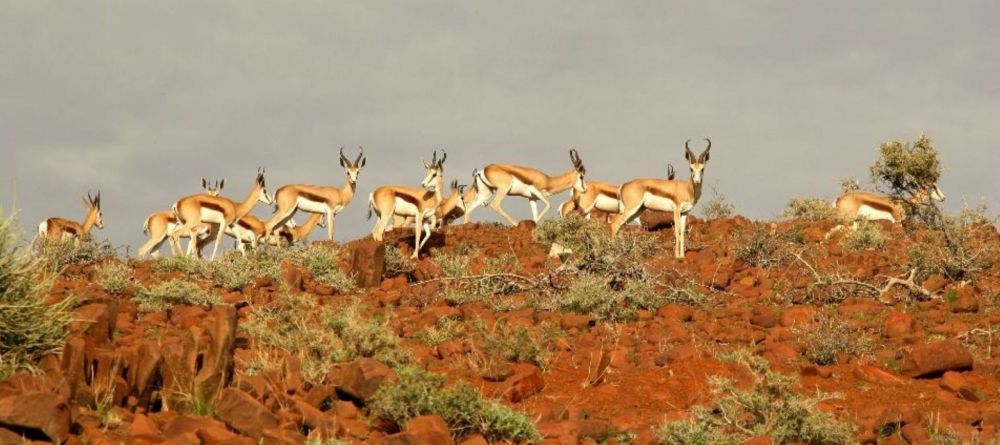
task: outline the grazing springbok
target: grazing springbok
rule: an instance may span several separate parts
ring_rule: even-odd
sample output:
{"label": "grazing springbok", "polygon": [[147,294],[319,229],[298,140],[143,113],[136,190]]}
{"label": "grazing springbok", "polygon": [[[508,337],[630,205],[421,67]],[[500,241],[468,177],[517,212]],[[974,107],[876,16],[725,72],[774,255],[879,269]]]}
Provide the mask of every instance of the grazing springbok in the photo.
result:
{"label": "grazing springbok", "polygon": [[[560,215],[565,217],[572,213],[577,212],[589,220],[594,208],[608,215],[609,224],[620,210],[620,203],[618,196],[619,185],[610,183],[586,180],[586,192],[581,192],[574,188],[571,198],[562,204],[560,208]],[[668,164],[667,180],[673,180],[675,176],[673,164]]]}
{"label": "grazing springbok", "polygon": [[[435,151],[431,163],[423,163],[426,175],[419,188],[403,186],[383,186],[374,190],[369,197],[369,219],[373,211],[378,214],[378,220],[372,232],[373,240],[382,241],[386,228],[393,220],[394,216],[413,217],[415,222],[415,237],[412,258],[418,258],[419,252],[430,236],[430,231],[436,222],[436,211],[443,200],[443,191],[444,186],[443,167],[447,154],[442,150],[443,156],[439,161]],[[429,219],[429,223],[424,223],[425,219]],[[421,237],[426,232],[425,237]]]}
{"label": "grazing springbok", "polygon": [[[839,216],[845,221],[853,222],[852,229],[856,231],[859,220],[875,221],[880,220],[886,220],[895,223],[902,222],[905,218],[904,201],[916,206],[931,202],[943,202],[946,198],[937,184],[929,184],[913,193],[909,198],[898,198],[875,193],[859,191],[848,192],[838,197],[834,202],[834,206]],[[845,226],[839,225],[833,229],[838,230]]]}
{"label": "grazing springbok", "polygon": [[[150,239],[139,248],[137,259],[143,259],[149,253],[154,259],[160,256],[159,250],[163,243],[169,238],[169,244],[171,255],[175,256],[183,252],[178,239],[189,235],[177,233],[181,226],[172,210],[163,210],[152,213],[148,216],[143,225],[143,233],[149,235]],[[218,196],[224,187],[224,179],[211,184],[203,178],[202,187],[205,193],[211,196]],[[204,225],[196,235],[200,237],[208,233]]]}
{"label": "grazing springbok", "polygon": [[277,238],[270,239],[268,243],[279,245],[280,240],[284,242],[290,247],[301,241],[306,239],[315,227],[325,228],[324,215],[319,213],[310,213],[306,221],[301,225],[297,225],[292,218],[277,233]]}
{"label": "grazing springbok", "polygon": [[93,198],[88,190],[87,197],[81,199],[87,211],[82,224],[77,222],[57,217],[48,218],[39,224],[37,237],[45,238],[49,240],[58,241],[70,239],[74,239],[77,243],[89,239],[91,231],[93,227],[100,229],[104,228],[101,206],[101,194],[99,190]]}
{"label": "grazing springbok", "polygon": [[266,222],[266,232],[271,235],[277,227],[283,226],[286,221],[293,217],[297,210],[325,215],[328,239],[333,241],[334,231],[334,220],[336,215],[353,200],[356,190],[356,185],[359,171],[367,164],[361,147],[356,159],[352,162],[344,155],[342,147],[340,153],[340,165],[344,170],[347,176],[346,182],[343,188],[302,184],[285,185],[277,190],[274,197],[276,206],[275,214]]}
{"label": "grazing springbok", "polygon": [[[483,204],[495,193],[490,206],[511,225],[516,225],[514,219],[502,209],[501,204],[504,198],[509,195],[526,197],[530,202],[533,219],[537,223],[547,212],[552,207],[547,197],[575,187],[579,192],[586,192],[585,175],[585,168],[576,150],[570,150],[570,157],[573,164],[573,168],[557,176],[550,176],[534,168],[507,164],[490,164],[476,176],[475,187],[477,192],[475,200],[466,207],[465,222],[469,221],[472,211]],[[537,207],[537,200],[543,201],[544,207],[539,214]]]}
{"label": "grazing springbok", "polygon": [[[238,202],[219,196],[212,196],[205,194],[198,194],[182,198],[175,203],[172,208],[179,221],[183,224],[179,230],[181,234],[187,234],[191,239],[188,243],[187,255],[194,256],[196,247],[198,243],[195,229],[204,224],[208,224],[215,234],[223,233],[226,228],[234,225],[242,218],[250,213],[258,202],[269,204],[273,202],[271,197],[267,194],[264,176],[265,170],[260,168],[257,174],[254,185],[243,202]],[[214,259],[218,252],[222,237],[215,236],[215,244],[210,258]]]}
{"label": "grazing springbok", "polygon": [[685,144],[685,156],[690,166],[691,175],[689,181],[662,179],[635,179],[622,185],[618,194],[621,205],[618,217],[612,225],[612,233],[616,237],[622,226],[639,216],[644,209],[649,209],[666,212],[672,212],[674,217],[675,258],[683,258],[685,253],[685,235],[687,215],[698,201],[702,193],[703,171],[710,157],[711,140],[707,139],[708,147],[696,157],[689,147],[690,139]]}

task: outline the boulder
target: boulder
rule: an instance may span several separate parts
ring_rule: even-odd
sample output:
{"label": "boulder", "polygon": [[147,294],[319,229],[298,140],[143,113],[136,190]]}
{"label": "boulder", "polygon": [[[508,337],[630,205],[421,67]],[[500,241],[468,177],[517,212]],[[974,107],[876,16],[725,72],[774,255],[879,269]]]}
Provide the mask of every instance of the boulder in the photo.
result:
{"label": "boulder", "polygon": [[380,286],[385,270],[385,244],[371,240],[359,240],[349,244],[351,272],[354,275],[356,284],[362,288],[372,288]]}
{"label": "boulder", "polygon": [[545,384],[541,371],[537,366],[530,365],[526,365],[519,368],[511,378],[507,379],[506,386],[504,393],[506,399],[512,403],[517,403],[526,399],[539,392],[544,388]]}
{"label": "boulder", "polygon": [[262,436],[264,430],[279,427],[279,419],[262,404],[248,394],[238,389],[230,388],[223,389],[215,406],[215,416],[231,428],[245,435],[258,439]]}
{"label": "boulder", "polygon": [[902,374],[911,377],[929,377],[942,374],[946,371],[954,371],[971,369],[973,365],[973,356],[959,340],[944,340],[925,344],[913,348],[904,359],[902,365]]}
{"label": "boulder", "polygon": [[436,415],[427,415],[414,418],[407,422],[403,432],[386,437],[385,445],[454,445],[448,426],[440,416]]}
{"label": "boulder", "polygon": [[0,401],[0,424],[23,430],[33,430],[43,434],[48,437],[54,442],[63,442],[69,435],[71,423],[71,412],[69,404],[57,394],[46,392],[30,391],[6,397]]}
{"label": "boulder", "polygon": [[367,401],[384,383],[399,379],[393,370],[386,365],[376,360],[369,358],[361,358],[347,365],[344,371],[343,379],[338,389],[347,395],[362,402]]}

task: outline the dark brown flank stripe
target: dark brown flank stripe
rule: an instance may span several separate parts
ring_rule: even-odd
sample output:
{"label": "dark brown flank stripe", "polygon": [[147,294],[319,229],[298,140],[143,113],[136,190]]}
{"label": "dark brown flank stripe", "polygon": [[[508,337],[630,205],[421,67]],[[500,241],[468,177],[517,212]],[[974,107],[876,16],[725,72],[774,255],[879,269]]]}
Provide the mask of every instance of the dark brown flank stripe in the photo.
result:
{"label": "dark brown flank stripe", "polygon": [[861,203],[870,207],[893,214],[895,214],[895,209],[891,205],[887,205],[883,202],[870,199],[866,198],[861,199]]}
{"label": "dark brown flank stripe", "polygon": [[320,203],[325,203],[327,202],[326,198],[311,192],[305,191],[300,191],[300,196],[308,200]]}
{"label": "dark brown flank stripe", "polygon": [[617,190],[598,190],[600,194],[607,196],[611,198],[617,199]]}
{"label": "dark brown flank stripe", "polygon": [[210,201],[204,201],[201,205],[209,209],[217,211],[225,215],[225,211],[223,207],[214,202]]}

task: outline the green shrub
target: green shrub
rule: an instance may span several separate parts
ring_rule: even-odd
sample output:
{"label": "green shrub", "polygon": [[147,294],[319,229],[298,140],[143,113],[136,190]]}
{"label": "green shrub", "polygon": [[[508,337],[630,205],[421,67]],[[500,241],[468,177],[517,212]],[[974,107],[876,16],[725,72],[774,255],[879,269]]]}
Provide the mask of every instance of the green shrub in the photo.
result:
{"label": "green shrub", "polygon": [[161,274],[168,274],[176,272],[180,272],[190,276],[200,276],[203,269],[203,260],[183,255],[178,256],[166,257],[160,257],[153,259],[150,266],[152,271]]}
{"label": "green shrub", "polygon": [[[938,182],[942,170],[939,158],[939,151],[928,136],[921,134],[913,143],[897,140],[882,143],[879,148],[879,158],[870,168],[871,178],[877,190],[898,197],[912,196],[919,191]],[[937,214],[935,204],[927,202],[915,204],[904,200],[908,219],[932,222]]]}
{"label": "green shrub", "polygon": [[531,363],[545,369],[552,354],[553,343],[555,339],[563,335],[562,331],[551,325],[543,325],[542,329],[533,332],[524,326],[511,327],[505,319],[498,319],[494,324],[492,329],[487,329],[484,323],[480,321],[474,325],[479,345],[483,355],[484,366],[491,367],[497,365],[492,360],[499,359],[511,362],[518,362]]}
{"label": "green shrub", "polygon": [[779,214],[780,218],[795,219],[810,221],[840,221],[840,217],[830,201],[819,198],[796,198],[791,199],[787,204],[787,208]]}
{"label": "green shrub", "polygon": [[132,285],[134,280],[131,269],[126,264],[117,263],[108,263],[98,267],[99,282],[104,289],[110,294],[120,296]]}
{"label": "green shrub", "polygon": [[524,414],[513,410],[494,401],[486,400],[473,388],[463,382],[445,388],[443,376],[412,367],[402,367],[397,370],[399,380],[382,386],[368,403],[371,416],[392,421],[403,426],[408,420],[423,415],[441,415],[456,438],[471,432],[480,432],[491,442],[503,441],[516,442],[537,441],[541,438],[533,422]]}
{"label": "green shrub", "polygon": [[221,303],[219,296],[205,291],[196,284],[190,281],[177,279],[159,283],[150,288],[140,288],[134,299],[138,306],[139,311],[145,313],[151,312],[166,311],[179,304],[186,305],[202,305],[209,306]]}
{"label": "green shrub", "polygon": [[860,330],[845,322],[832,316],[824,315],[819,318],[819,322],[815,325],[806,325],[793,327],[792,330],[805,347],[805,356],[814,363],[821,365],[829,365],[835,363],[837,354],[860,355],[870,355],[874,348],[874,341]]}
{"label": "green shrub", "polygon": [[200,273],[203,277],[210,280],[221,288],[238,291],[242,290],[248,286],[257,278],[269,278],[279,283],[281,279],[280,265],[283,260],[283,254],[277,249],[259,249],[244,256],[236,251],[229,251],[218,260],[202,262]]}
{"label": "green shrub", "polygon": [[938,273],[953,281],[973,280],[982,272],[990,268],[998,251],[996,242],[990,239],[995,220],[985,216],[985,208],[981,206],[973,209],[966,209],[957,215],[942,215],[936,225],[908,248],[908,266],[916,270],[918,283],[932,274]]}
{"label": "green shrub", "polygon": [[883,248],[888,238],[879,228],[877,224],[869,221],[859,221],[856,229],[849,232],[842,240],[843,247],[851,251],[872,250],[879,250]]}
{"label": "green shrub", "polygon": [[464,332],[464,326],[461,322],[449,317],[442,317],[432,326],[430,326],[414,334],[413,339],[433,347],[457,337]]}
{"label": "green shrub", "polygon": [[21,246],[21,234],[16,228],[16,219],[12,216],[5,216],[0,207],[0,382],[16,371],[22,369],[33,370],[37,360],[48,354],[57,353],[63,345],[67,327],[71,320],[70,308],[74,300],[67,298],[55,304],[47,304],[46,298],[52,285],[52,276],[46,272],[44,260],[34,256],[29,248]]}
{"label": "green shrub", "polygon": [[732,216],[735,212],[735,206],[727,200],[725,196],[719,193],[714,186],[711,187],[712,197],[704,202],[700,209],[700,213],[707,219],[718,219]]}
{"label": "green shrub", "polygon": [[617,239],[611,237],[604,224],[595,219],[586,219],[575,215],[545,221],[534,231],[534,236],[537,241],[549,244],[556,243],[572,250],[575,255],[570,261],[578,268],[591,273],[607,275],[618,281],[647,278],[645,267],[645,259],[655,254],[661,246],[655,236],[647,232],[637,232],[627,231],[620,233]]}
{"label": "green shrub", "polygon": [[737,258],[749,264],[766,269],[778,264],[783,259],[782,243],[777,235],[761,225],[756,224],[738,229],[734,235],[734,253]]}
{"label": "green shrub", "polygon": [[35,239],[35,246],[37,254],[44,260],[45,265],[55,271],[60,271],[69,265],[88,265],[114,258],[116,254],[113,248],[107,242],[77,241],[72,239],[60,240],[53,240],[43,237]]}
{"label": "green shrub", "polygon": [[656,292],[648,282],[633,280],[626,281],[622,288],[616,290],[614,285],[609,282],[607,277],[593,274],[583,274],[573,281],[565,291],[555,295],[554,299],[542,306],[550,306],[554,309],[589,315],[600,321],[615,322],[627,322],[635,319],[640,309],[654,309],[664,304],[668,301],[667,297]]}
{"label": "green shrub", "polygon": [[290,249],[288,258],[292,263],[309,271],[314,281],[320,284],[332,287],[342,294],[350,294],[356,290],[356,286],[352,277],[340,270],[337,260],[341,253],[338,249],[321,245],[310,245]]}
{"label": "green shrub", "polygon": [[[241,324],[242,329],[259,346],[282,349],[297,357],[302,365],[303,377],[311,383],[321,383],[335,363],[349,361],[359,357],[372,357],[394,366],[406,363],[409,359],[406,351],[400,348],[397,336],[385,320],[376,317],[370,319],[361,315],[357,303],[341,308],[327,307],[319,309],[313,297],[305,294],[289,294],[281,295],[274,306],[258,308],[249,314],[246,321]],[[265,351],[259,351],[260,357],[270,357]]]}
{"label": "green shrub", "polygon": [[388,275],[392,275],[407,274],[411,273],[415,270],[416,266],[412,259],[402,253],[399,248],[393,245],[386,245],[384,259],[385,257],[385,270]]}
{"label": "green shrub", "polygon": [[792,392],[796,379],[770,370],[766,361],[758,357],[744,354],[738,359],[752,374],[755,383],[748,389],[738,388],[734,381],[714,376],[709,381],[715,400],[711,406],[697,406],[691,409],[692,419],[665,423],[658,428],[657,434],[661,444],[740,444],[753,437],[768,436],[775,445],[802,443],[813,445],[836,445],[856,443],[853,437],[855,429],[852,425],[839,421],[831,414],[820,411],[816,406],[821,402],[838,396],[818,392],[812,396],[805,396]]}

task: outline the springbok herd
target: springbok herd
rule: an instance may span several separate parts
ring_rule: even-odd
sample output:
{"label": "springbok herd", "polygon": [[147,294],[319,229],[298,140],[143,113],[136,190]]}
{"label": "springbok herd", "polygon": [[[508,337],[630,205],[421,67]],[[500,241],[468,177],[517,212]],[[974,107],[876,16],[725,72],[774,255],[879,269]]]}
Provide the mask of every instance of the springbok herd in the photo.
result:
{"label": "springbok herd", "polygon": [[[710,158],[711,141],[706,138],[707,146],[699,156],[689,149],[690,139],[685,144],[685,156],[690,168],[689,180],[675,180],[672,166],[668,165],[667,178],[636,178],[621,185],[585,180],[586,168],[576,149],[568,151],[573,168],[554,176],[530,167],[508,164],[492,164],[473,172],[473,185],[467,189],[452,180],[450,196],[444,197],[444,164],[448,154],[434,152],[431,162],[422,162],[426,173],[420,187],[389,185],[378,187],[369,196],[369,218],[373,212],[379,217],[372,231],[373,238],[381,242],[386,231],[414,223],[414,259],[430,236],[430,231],[462,216],[467,223],[474,209],[487,204],[512,226],[517,223],[500,205],[508,195],[528,198],[534,222],[541,220],[551,207],[548,197],[572,189],[572,197],[560,206],[560,215],[578,213],[588,218],[595,209],[611,215],[611,234],[616,237],[622,226],[633,221],[646,209],[674,213],[675,257],[683,259],[685,251],[684,237],[688,215],[701,197],[704,169]],[[259,169],[253,186],[244,200],[238,201],[221,196],[224,180],[214,184],[202,179],[203,192],[178,199],[170,209],[151,213],[143,225],[150,239],[139,249],[138,257],[157,256],[160,246],[168,240],[173,255],[181,253],[180,238],[189,238],[186,255],[199,255],[203,247],[214,242],[211,258],[217,256],[223,233],[235,239],[239,250],[244,253],[260,244],[289,245],[305,239],[315,226],[325,227],[329,239],[333,240],[335,216],[354,200],[359,171],[367,164],[363,149],[352,162],[340,149],[340,165],[347,175],[344,187],[295,184],[281,186],[272,196],[267,193],[263,169]],[[873,193],[855,191],[840,195],[834,204],[840,216],[847,220],[886,220],[896,223],[905,217],[900,199]],[[54,240],[87,239],[93,227],[102,228],[101,196],[99,192],[84,201],[87,213],[82,223],[54,217],[39,223],[38,236]],[[908,201],[945,200],[936,184],[929,184]],[[273,214],[266,222],[250,214],[258,202],[275,207]],[[297,225],[293,217],[299,210],[311,214],[305,224]],[[540,212],[537,206],[539,200],[544,205]]]}

